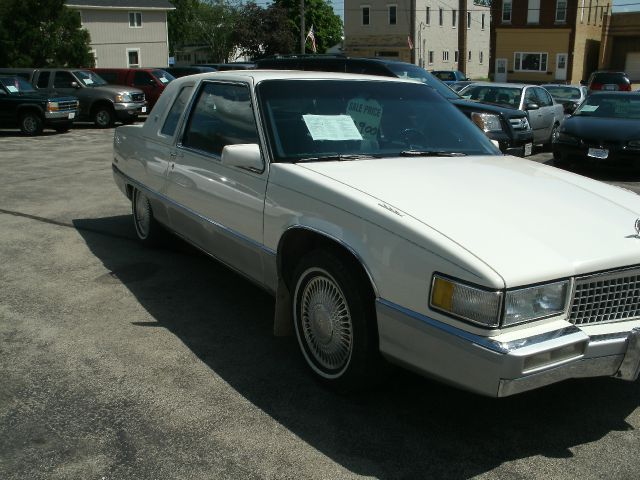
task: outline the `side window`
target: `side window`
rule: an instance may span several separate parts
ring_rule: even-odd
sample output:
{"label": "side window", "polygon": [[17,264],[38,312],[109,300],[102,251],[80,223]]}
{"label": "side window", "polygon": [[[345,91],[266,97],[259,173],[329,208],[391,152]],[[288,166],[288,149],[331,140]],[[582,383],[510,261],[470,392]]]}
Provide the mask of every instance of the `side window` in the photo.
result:
{"label": "side window", "polygon": [[161,135],[173,136],[175,132],[180,117],[186,106],[191,94],[192,88],[190,85],[182,89],[175,100],[166,118],[161,131]]}
{"label": "side window", "polygon": [[540,88],[535,88],[537,99],[538,97],[538,102],[537,102],[541,107],[545,107],[553,105],[553,102],[550,96],[544,89]]}
{"label": "side window", "polygon": [[532,103],[538,104],[539,100],[536,95],[534,89],[535,88],[527,88],[525,94],[524,99],[524,103],[525,109],[527,104]]}
{"label": "side window", "polygon": [[49,80],[51,72],[47,71],[41,71],[38,77],[37,86],[39,88],[47,88],[49,83]]}
{"label": "side window", "polygon": [[232,144],[258,143],[258,136],[248,87],[241,85],[214,83],[206,82],[200,90],[191,112],[182,142],[183,146],[220,156],[224,146]]}
{"label": "side window", "polygon": [[141,71],[137,71],[134,73],[133,86],[148,86],[156,83],[148,72]]}
{"label": "side window", "polygon": [[56,71],[54,78],[54,85],[53,83],[54,88],[73,88],[71,83],[76,81],[74,77],[70,73],[66,71]]}
{"label": "side window", "polygon": [[107,83],[112,84],[116,84],[117,82],[117,73],[115,72],[101,71],[99,73],[100,77],[104,79]]}

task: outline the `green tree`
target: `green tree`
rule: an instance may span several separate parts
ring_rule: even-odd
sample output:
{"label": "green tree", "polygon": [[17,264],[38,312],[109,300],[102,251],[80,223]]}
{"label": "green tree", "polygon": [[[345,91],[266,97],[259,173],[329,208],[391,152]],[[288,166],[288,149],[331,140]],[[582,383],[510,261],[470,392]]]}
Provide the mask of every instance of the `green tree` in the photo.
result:
{"label": "green tree", "polygon": [[223,0],[207,0],[199,2],[193,18],[194,40],[198,43],[202,43],[211,49],[212,55],[216,62],[228,62],[232,56],[235,46],[233,40],[233,31],[237,16],[237,9]]}
{"label": "green tree", "polygon": [[198,11],[200,4],[199,0],[170,0],[176,9],[168,13],[168,34],[170,54],[174,56],[176,47],[187,44],[197,42],[197,34],[194,27],[194,20]]}
{"label": "green tree", "polygon": [[240,7],[239,9],[233,37],[234,44],[246,55],[254,59],[278,53],[292,53],[296,48],[296,40],[288,22],[288,12],[280,6],[273,4],[266,8],[262,8],[253,1]]}
{"label": "green tree", "polygon": [[79,13],[66,7],[65,0],[3,0],[2,13],[0,17],[0,65],[19,67],[75,66],[94,66],[94,58],[90,49],[90,34],[81,27]]}
{"label": "green tree", "polygon": [[[343,30],[342,22],[340,17],[334,13],[332,6],[325,0],[305,0],[305,36],[312,25],[314,27],[317,49],[317,53],[324,53],[329,48],[335,45],[341,41]],[[294,34],[296,40],[300,38],[300,0],[274,0],[275,4],[283,7],[288,11],[289,27]],[[310,51],[311,45],[310,41],[307,41],[306,50]]]}

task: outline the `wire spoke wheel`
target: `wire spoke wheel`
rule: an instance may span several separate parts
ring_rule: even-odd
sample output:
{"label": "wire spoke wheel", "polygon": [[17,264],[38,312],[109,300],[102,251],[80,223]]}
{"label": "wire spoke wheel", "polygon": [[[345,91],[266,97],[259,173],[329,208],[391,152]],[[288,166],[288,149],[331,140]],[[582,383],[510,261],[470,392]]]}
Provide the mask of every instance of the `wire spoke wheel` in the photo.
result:
{"label": "wire spoke wheel", "polygon": [[307,349],[313,363],[318,365],[328,376],[339,374],[348,364],[351,356],[353,341],[353,332],[351,315],[345,296],[337,284],[325,271],[315,271],[308,274],[312,277],[305,285],[301,295],[300,304],[300,325]]}
{"label": "wire spoke wheel", "polygon": [[134,224],[138,235],[142,240],[147,239],[149,235],[152,216],[151,208],[146,195],[138,190],[136,190],[134,194],[133,209]]}

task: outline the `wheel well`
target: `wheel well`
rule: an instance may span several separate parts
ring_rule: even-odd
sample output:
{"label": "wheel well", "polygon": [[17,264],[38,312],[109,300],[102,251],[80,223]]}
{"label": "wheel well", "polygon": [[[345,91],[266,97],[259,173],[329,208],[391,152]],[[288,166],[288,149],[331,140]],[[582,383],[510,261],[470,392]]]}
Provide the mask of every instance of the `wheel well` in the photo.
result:
{"label": "wheel well", "polygon": [[280,241],[277,254],[278,270],[279,275],[285,283],[290,292],[292,287],[292,277],[298,262],[304,255],[314,250],[323,249],[331,252],[343,261],[351,266],[358,275],[366,287],[372,299],[375,298],[375,289],[371,279],[362,263],[351,250],[342,244],[335,240],[322,234],[303,228],[295,228],[286,232]]}
{"label": "wheel well", "polygon": [[26,113],[33,113],[37,114],[40,118],[43,118],[43,112],[38,108],[34,106],[23,106],[25,107],[20,107],[17,111],[18,117],[20,117]]}
{"label": "wheel well", "polygon": [[133,198],[133,194],[134,188],[132,185],[128,184],[126,184],[126,195],[129,200],[132,200]]}
{"label": "wheel well", "polygon": [[113,106],[109,101],[105,100],[98,100],[92,105],[91,109],[92,115],[96,112],[98,108],[102,107],[106,107],[110,109],[111,110],[113,110]]}

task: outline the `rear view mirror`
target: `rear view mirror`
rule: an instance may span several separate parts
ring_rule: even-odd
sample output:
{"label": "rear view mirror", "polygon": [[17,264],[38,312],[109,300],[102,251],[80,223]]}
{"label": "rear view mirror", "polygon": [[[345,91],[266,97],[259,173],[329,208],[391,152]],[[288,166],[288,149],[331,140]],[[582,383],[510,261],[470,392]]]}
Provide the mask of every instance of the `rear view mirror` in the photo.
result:
{"label": "rear view mirror", "polygon": [[232,145],[227,145],[223,148],[221,156],[221,161],[223,165],[233,166],[257,172],[262,172],[264,168],[264,165],[260,149],[258,144],[234,144]]}
{"label": "rear view mirror", "polygon": [[536,110],[540,108],[538,104],[534,103],[527,103],[525,107],[526,110]]}
{"label": "rear view mirror", "polygon": [[74,81],[71,82],[71,87],[77,89],[79,88],[79,86],[78,82]]}

